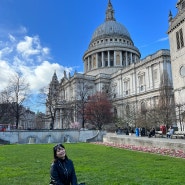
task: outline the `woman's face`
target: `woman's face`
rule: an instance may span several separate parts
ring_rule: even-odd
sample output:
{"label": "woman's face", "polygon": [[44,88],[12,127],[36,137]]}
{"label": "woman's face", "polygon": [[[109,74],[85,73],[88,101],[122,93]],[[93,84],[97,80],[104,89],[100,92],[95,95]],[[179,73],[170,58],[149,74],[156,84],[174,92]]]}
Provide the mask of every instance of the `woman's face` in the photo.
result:
{"label": "woman's face", "polygon": [[66,154],[65,149],[61,147],[58,147],[56,152],[56,156],[59,158],[64,159]]}

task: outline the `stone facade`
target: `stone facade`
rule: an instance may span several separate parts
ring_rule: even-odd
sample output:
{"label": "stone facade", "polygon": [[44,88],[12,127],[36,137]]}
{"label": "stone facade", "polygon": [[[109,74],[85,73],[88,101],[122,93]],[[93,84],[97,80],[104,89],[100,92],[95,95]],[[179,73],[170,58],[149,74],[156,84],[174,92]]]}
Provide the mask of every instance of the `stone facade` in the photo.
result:
{"label": "stone facade", "polygon": [[185,120],[185,91],[185,40],[184,42],[185,34],[185,0],[178,0],[176,7],[178,8],[177,15],[173,18],[171,11],[169,14],[169,27],[168,32],[170,44],[171,61],[172,69],[173,84],[174,90],[175,101],[178,106],[177,107],[176,113],[178,122],[178,126],[181,130],[185,130],[185,122],[183,122],[183,118]]}
{"label": "stone facade", "polygon": [[[54,73],[50,86],[50,94],[59,91],[58,96],[58,100],[56,106],[57,109],[56,114],[56,121],[54,128],[69,128],[69,122],[81,122],[75,109],[75,102],[78,102],[78,91],[88,84],[91,88],[88,89],[87,96],[91,95],[98,91],[103,91],[107,92],[111,90],[112,101],[114,106],[114,110],[119,118],[123,117],[123,112],[131,107],[135,107],[135,111],[140,111],[143,104],[146,109],[155,105],[159,98],[161,82],[165,74],[168,76],[170,83],[172,81],[171,66],[170,51],[166,49],[160,50],[153,54],[141,60],[139,49],[134,44],[127,29],[121,24],[116,21],[113,8],[111,1],[108,1],[108,6],[107,6],[105,22],[98,27],[94,32],[88,48],[83,57],[84,65],[84,74],[76,73],[72,76],[68,75],[64,72],[64,76],[59,83],[56,73]],[[73,107],[69,116],[71,120],[64,116],[65,110],[69,107]],[[173,99],[172,83],[167,84],[171,92],[171,96]],[[79,86],[79,81],[83,82]],[[129,126],[135,126],[134,124]],[[73,104],[74,106],[69,106]]]}

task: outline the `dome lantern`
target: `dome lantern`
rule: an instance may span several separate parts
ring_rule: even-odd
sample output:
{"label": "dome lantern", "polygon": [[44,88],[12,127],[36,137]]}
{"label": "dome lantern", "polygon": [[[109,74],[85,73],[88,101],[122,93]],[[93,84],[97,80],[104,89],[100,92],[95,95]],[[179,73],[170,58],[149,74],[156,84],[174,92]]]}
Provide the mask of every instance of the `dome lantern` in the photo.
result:
{"label": "dome lantern", "polygon": [[115,21],[114,15],[114,11],[110,0],[109,0],[108,5],[106,12],[106,17],[105,21],[111,21],[109,20]]}

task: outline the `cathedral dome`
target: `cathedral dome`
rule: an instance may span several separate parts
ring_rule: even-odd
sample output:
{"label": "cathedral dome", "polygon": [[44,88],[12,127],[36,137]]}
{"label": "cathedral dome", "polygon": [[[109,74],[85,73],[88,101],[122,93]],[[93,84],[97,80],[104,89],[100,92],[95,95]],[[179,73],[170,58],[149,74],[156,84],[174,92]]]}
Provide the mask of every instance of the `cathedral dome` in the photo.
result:
{"label": "cathedral dome", "polygon": [[122,24],[116,21],[114,14],[113,6],[112,5],[111,0],[109,0],[108,3],[105,20],[102,24],[97,27],[93,34],[89,45],[87,50],[84,54],[83,57],[85,73],[89,75],[93,75],[95,76],[101,74],[111,74],[130,65],[139,61],[140,59],[140,54],[139,50],[135,47],[130,35],[126,27]]}
{"label": "cathedral dome", "polygon": [[113,20],[109,20],[111,21],[107,21],[100,25],[95,31],[92,37],[91,43],[92,42],[99,39],[110,36],[127,37],[125,38],[130,39],[130,35],[128,31],[125,26]]}

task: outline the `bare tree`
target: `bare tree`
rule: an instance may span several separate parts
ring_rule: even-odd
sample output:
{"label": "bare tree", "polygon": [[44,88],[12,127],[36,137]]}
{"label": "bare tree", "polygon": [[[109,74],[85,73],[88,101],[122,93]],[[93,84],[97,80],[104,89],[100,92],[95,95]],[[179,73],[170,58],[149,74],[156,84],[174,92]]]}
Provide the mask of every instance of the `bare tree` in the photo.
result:
{"label": "bare tree", "polygon": [[177,120],[180,126],[180,129],[181,131],[184,130],[184,124],[183,123],[185,119],[185,113],[184,108],[185,110],[185,104],[181,103],[174,105],[176,106],[176,110]]}
{"label": "bare tree", "polygon": [[8,86],[7,87],[4,91],[4,95],[5,93],[7,97],[7,101],[11,107],[11,111],[12,115],[15,119],[16,124],[16,128],[18,128],[19,123],[20,119],[20,117],[24,115],[23,106],[23,105],[26,101],[28,98],[30,93],[29,89],[29,85],[24,77],[17,73],[17,74],[14,75],[10,77]]}
{"label": "bare tree", "polygon": [[116,116],[114,118],[115,126],[118,127],[123,128],[127,133],[127,131],[132,132],[134,127],[139,126],[140,123],[138,118],[138,114],[136,110],[136,103],[131,103],[125,102],[124,104],[123,102],[123,106],[122,110],[121,115],[120,117]]}
{"label": "bare tree", "polygon": [[0,94],[0,123],[3,124],[8,124],[13,123],[11,111],[10,101],[9,103],[8,99],[9,99],[7,95],[7,92],[6,91],[2,91]]}
{"label": "bare tree", "polygon": [[158,107],[155,106],[151,108],[149,110],[148,108],[147,115],[147,124],[148,128],[150,128],[154,127],[159,128],[161,124],[160,117],[162,116],[159,116],[160,114]]}
{"label": "bare tree", "polygon": [[111,103],[106,93],[97,92],[97,93],[89,97],[89,99],[86,105],[85,106],[85,110],[84,112],[86,120],[87,120],[92,124],[96,126],[100,131],[104,125],[109,124],[113,121],[113,115],[114,117],[112,110],[113,108]]}
{"label": "bare tree", "polygon": [[85,79],[83,78],[79,78],[78,80],[77,78],[76,85],[76,94],[75,101],[76,103],[75,108],[79,118],[81,119],[82,124],[82,128],[86,127],[85,126],[86,119],[85,114],[85,107],[88,101],[89,96],[92,94],[92,90],[93,88],[91,84]]}
{"label": "bare tree", "polygon": [[175,109],[174,96],[172,86],[172,82],[171,82],[167,73],[168,72],[164,72],[161,77],[160,91],[158,107],[158,110],[157,110],[159,114],[161,124],[163,124],[167,127],[174,122],[175,114]]}
{"label": "bare tree", "polygon": [[37,112],[36,117],[36,129],[41,129],[45,128],[45,114],[41,112]]}

